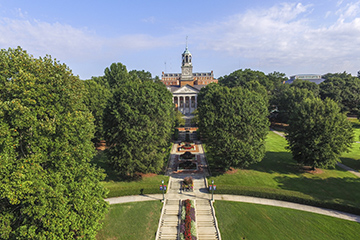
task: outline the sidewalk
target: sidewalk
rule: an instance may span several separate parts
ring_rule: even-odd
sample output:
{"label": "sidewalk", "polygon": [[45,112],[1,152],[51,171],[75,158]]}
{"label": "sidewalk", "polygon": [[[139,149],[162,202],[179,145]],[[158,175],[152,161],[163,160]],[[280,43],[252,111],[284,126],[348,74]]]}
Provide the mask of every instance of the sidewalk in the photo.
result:
{"label": "sidewalk", "polygon": [[[235,195],[231,195],[221,194],[223,195],[214,194],[214,200],[218,200],[240,202],[250,203],[257,204],[293,209],[325,215],[347,220],[356,222],[360,223],[360,216],[352,214],[334,210],[316,207],[300,204],[295,203],[276,200],[261,198],[245,196]],[[148,195],[144,195],[128,196],[120,197],[105,199],[110,204],[115,204],[131,202],[147,201],[158,200],[162,200],[162,194],[152,194]],[[184,194],[184,199],[187,197],[195,197],[198,199],[211,199],[211,194],[198,194],[191,196],[193,194],[186,195],[188,194]]]}

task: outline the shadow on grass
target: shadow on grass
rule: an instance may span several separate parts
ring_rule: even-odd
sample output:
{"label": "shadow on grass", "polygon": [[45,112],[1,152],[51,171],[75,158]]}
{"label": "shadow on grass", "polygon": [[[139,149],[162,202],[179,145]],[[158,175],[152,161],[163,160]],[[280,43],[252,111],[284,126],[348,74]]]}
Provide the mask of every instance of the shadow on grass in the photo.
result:
{"label": "shadow on grass", "polygon": [[360,129],[360,124],[357,122],[351,122],[352,126],[352,128],[359,129]]}
{"label": "shadow on grass", "polygon": [[[269,173],[292,174],[301,174],[303,173],[302,169],[296,162],[292,160],[292,156],[290,152],[273,152],[267,151],[262,161],[257,163],[252,164],[244,169],[252,170]],[[227,173],[223,169],[217,168],[213,166],[210,158],[209,163],[211,168],[212,174],[215,177]]]}
{"label": "shadow on grass", "polygon": [[323,179],[321,178],[309,178],[305,177],[295,178],[286,176],[273,178],[278,182],[281,189],[294,191],[303,193],[309,195],[318,200],[331,202],[359,208],[360,204],[360,178],[336,178],[332,177]]}
{"label": "shadow on grass", "polygon": [[341,161],[343,164],[356,170],[360,170],[360,160],[355,159],[351,158],[347,158],[343,157],[342,156]]}
{"label": "shadow on grass", "polygon": [[266,152],[266,153],[262,161],[258,163],[250,165],[248,168],[249,169],[262,172],[270,173],[291,174],[298,174],[302,173],[298,165],[295,161],[292,160],[292,156],[290,152]]}
{"label": "shadow on grass", "polygon": [[133,177],[129,176],[122,176],[117,173],[107,161],[107,157],[105,151],[99,151],[94,157],[91,162],[93,164],[97,167],[103,169],[106,175],[105,181],[115,181],[113,182],[122,181],[132,181],[141,180],[142,177],[139,175],[134,175]]}

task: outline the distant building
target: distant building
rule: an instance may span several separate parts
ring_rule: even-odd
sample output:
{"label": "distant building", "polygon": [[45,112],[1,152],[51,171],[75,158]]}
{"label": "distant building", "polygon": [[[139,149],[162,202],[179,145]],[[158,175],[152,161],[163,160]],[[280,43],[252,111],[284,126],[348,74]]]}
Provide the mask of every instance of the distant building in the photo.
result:
{"label": "distant building", "polygon": [[197,107],[197,96],[201,88],[213,82],[217,83],[219,81],[214,78],[213,71],[209,72],[201,73],[193,73],[192,56],[187,47],[186,48],[182,55],[182,60],[181,73],[166,73],[162,72],[161,80],[173,94],[173,101],[177,109],[184,114],[189,114],[193,112]]}
{"label": "distant building", "polygon": [[299,75],[290,76],[289,80],[285,82],[290,84],[295,80],[297,79],[304,80],[316,83],[317,84],[319,84],[325,80],[326,79],[323,79],[321,75],[313,74],[297,74]]}

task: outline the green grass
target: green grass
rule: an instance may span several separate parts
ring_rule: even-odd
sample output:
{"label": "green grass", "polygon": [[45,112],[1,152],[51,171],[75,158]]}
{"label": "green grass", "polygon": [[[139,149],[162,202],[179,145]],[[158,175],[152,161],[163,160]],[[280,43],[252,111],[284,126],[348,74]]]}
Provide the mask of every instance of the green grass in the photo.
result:
{"label": "green grass", "polygon": [[138,176],[133,178],[121,178],[107,165],[106,160],[106,156],[104,152],[99,152],[94,158],[92,162],[99,167],[103,169],[107,175],[106,179],[103,182],[104,186],[109,190],[108,197],[114,197],[130,195],[149,194],[160,194],[159,186],[164,179],[165,184],[168,185],[169,176],[157,175],[154,174],[142,177]]}
{"label": "green grass", "polygon": [[244,170],[239,170],[233,174],[222,174],[210,178],[209,181],[214,180],[217,187],[216,193],[247,195],[270,198],[303,203],[312,205],[338,209],[344,211],[360,213],[360,179],[348,172],[340,168],[332,169],[322,169],[320,173],[313,174],[301,171],[295,161],[292,160],[291,153],[284,148],[287,144],[285,139],[269,131],[266,143],[267,152],[262,162],[255,164]]}
{"label": "green grass", "polygon": [[[360,171],[360,143],[353,143],[352,147],[348,153],[343,153],[341,159],[342,163],[358,171]],[[354,132],[354,141],[359,142],[360,140],[360,122],[358,119],[354,118],[350,118],[349,121],[352,123]]]}
{"label": "green grass", "polygon": [[344,239],[360,239],[360,224],[358,223],[317,214],[290,209],[254,204],[233,202],[221,201],[216,201],[214,205],[222,239],[250,239],[279,239],[283,240],[290,239],[322,239],[333,240]]}
{"label": "green grass", "polygon": [[154,239],[156,233],[161,212],[162,203],[159,201],[148,201],[146,202],[127,203],[121,204],[111,205],[110,210],[103,222],[103,228],[99,232],[96,237],[97,240],[110,240],[119,239],[136,240],[143,239],[145,240],[150,239]]}

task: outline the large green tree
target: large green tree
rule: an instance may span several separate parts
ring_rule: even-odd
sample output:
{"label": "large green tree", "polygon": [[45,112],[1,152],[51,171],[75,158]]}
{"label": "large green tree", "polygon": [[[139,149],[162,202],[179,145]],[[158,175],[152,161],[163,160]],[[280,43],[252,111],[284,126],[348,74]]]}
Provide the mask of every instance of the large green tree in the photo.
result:
{"label": "large green tree", "polygon": [[326,80],[320,84],[320,95],[322,99],[328,98],[332,99],[338,103],[340,107],[342,112],[349,112],[352,114],[358,114],[360,107],[360,79],[349,74],[345,72],[343,73],[327,74],[323,76]]}
{"label": "large green tree", "polygon": [[104,174],[89,164],[94,152],[93,145],[91,141],[94,132],[93,117],[82,101],[83,85],[78,78],[73,75],[66,65],[53,60],[48,56],[39,59],[35,59],[20,48],[0,51],[0,239],[94,239],[97,231],[102,226],[99,222],[103,217],[108,206],[104,200],[106,191],[98,181],[103,180]]}
{"label": "large green tree", "polygon": [[84,94],[84,102],[85,104],[91,112],[94,117],[95,130],[94,141],[104,140],[103,133],[103,112],[106,106],[108,100],[112,95],[107,83],[108,82],[104,82],[103,77],[94,77],[89,80],[83,81],[86,90],[86,94]]}
{"label": "large green tree", "polygon": [[[127,73],[125,68],[121,69],[124,71],[120,74],[117,68],[112,67],[111,71],[116,69],[118,75],[122,79],[113,79],[114,82],[119,83],[104,112],[104,124],[105,140],[110,147],[107,152],[110,162],[116,171],[123,175],[132,175],[137,172],[152,172],[157,173],[162,170],[168,153],[168,148],[174,123],[174,112],[171,93],[166,88],[164,84],[150,81],[143,81]],[[110,76],[114,74],[109,72]]]}
{"label": "large green tree", "polygon": [[240,69],[235,71],[228,75],[219,78],[219,84],[225,86],[229,87],[229,88],[241,86],[242,87],[246,87],[249,82],[257,81],[258,82],[263,86],[265,87],[267,91],[270,91],[274,89],[275,83],[277,83],[281,81],[281,74],[277,73],[276,72],[268,76],[263,73],[264,72],[259,71],[255,71],[250,69],[246,69],[244,70]]}
{"label": "large green tree", "polygon": [[340,161],[339,156],[350,147],[353,141],[353,131],[350,123],[344,114],[340,113],[340,109],[336,102],[330,99],[326,99],[323,101],[318,98],[306,98],[297,104],[290,118],[287,137],[286,137],[289,143],[289,149],[291,150],[293,157],[298,163],[310,166],[313,168],[319,167],[323,168],[334,167],[336,163]]}
{"label": "large green tree", "polygon": [[320,89],[318,84],[306,80],[296,79],[290,85],[291,88],[295,88],[306,89],[312,92],[313,92],[314,96],[317,97],[319,96]]}
{"label": "large green tree", "polygon": [[233,167],[244,167],[252,163],[261,161],[265,153],[265,138],[267,134],[269,123],[267,117],[268,114],[266,97],[259,93],[251,90],[240,87],[229,88],[215,84],[211,84],[201,90],[198,96],[198,106],[199,126],[202,136],[206,139],[207,149],[214,161],[214,166],[226,169]]}
{"label": "large green tree", "polygon": [[289,84],[285,84],[280,90],[279,92],[273,95],[271,99],[272,105],[276,106],[277,112],[277,116],[275,117],[276,121],[287,123],[289,122],[290,115],[292,114],[295,109],[295,105],[299,102],[307,98],[315,98],[314,93],[306,88],[291,87]]}

